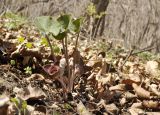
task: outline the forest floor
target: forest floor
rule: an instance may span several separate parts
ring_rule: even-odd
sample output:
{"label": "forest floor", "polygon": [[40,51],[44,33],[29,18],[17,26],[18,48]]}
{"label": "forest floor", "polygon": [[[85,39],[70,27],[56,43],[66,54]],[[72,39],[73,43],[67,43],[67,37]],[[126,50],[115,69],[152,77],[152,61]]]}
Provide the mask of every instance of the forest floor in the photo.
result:
{"label": "forest floor", "polygon": [[[50,56],[50,50],[44,37],[42,37],[35,27],[29,24],[25,24],[17,28],[14,26],[19,26],[12,23],[5,18],[0,18],[0,96],[0,115],[5,114],[11,115],[15,114],[24,115],[73,115],[122,115],[160,115],[160,56],[151,54],[147,51],[130,50],[126,50],[122,47],[120,45],[112,46],[112,43],[104,40],[90,41],[80,39],[78,43],[78,59],[81,59],[77,65],[77,73],[75,78],[73,81],[73,90],[70,92],[64,88],[63,83],[69,85],[69,82],[65,76],[67,72],[64,67],[64,77],[60,79],[58,75],[60,74],[59,67],[64,58],[61,42],[52,40],[56,57],[58,61],[52,65],[53,61]],[[72,60],[74,56],[74,46],[73,42],[75,41],[74,36],[71,35],[68,41],[69,59]],[[48,75],[46,71],[51,71],[52,75]]]}

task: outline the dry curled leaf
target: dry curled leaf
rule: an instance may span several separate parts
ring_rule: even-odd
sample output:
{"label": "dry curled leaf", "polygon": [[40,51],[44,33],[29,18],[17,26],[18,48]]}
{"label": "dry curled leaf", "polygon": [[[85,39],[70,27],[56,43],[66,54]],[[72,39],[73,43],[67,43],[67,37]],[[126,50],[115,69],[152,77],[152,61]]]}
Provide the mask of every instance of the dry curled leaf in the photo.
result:
{"label": "dry curled leaf", "polygon": [[130,108],[129,111],[131,115],[138,115],[142,114],[143,115],[145,113],[142,109],[136,108]]}
{"label": "dry curled leaf", "polygon": [[137,108],[142,109],[143,107],[141,102],[136,102],[138,103],[133,103],[131,107],[132,108]]}
{"label": "dry curled leaf", "polygon": [[149,100],[150,96],[150,92],[146,90],[134,83],[133,82],[132,86],[134,89],[137,95],[142,98],[148,98]]}
{"label": "dry curled leaf", "polygon": [[111,104],[106,104],[108,105],[104,104],[102,105],[105,107],[106,111],[112,115],[113,115],[117,114],[119,110],[117,106],[113,103]]}
{"label": "dry curled leaf", "polygon": [[29,77],[25,79],[28,81],[28,82],[33,80],[37,80],[41,81],[45,79],[43,75],[39,74],[33,74]]}
{"label": "dry curled leaf", "polygon": [[160,113],[160,112],[146,112],[147,115],[159,115]]}
{"label": "dry curled leaf", "polygon": [[46,97],[46,95],[42,90],[41,88],[33,87],[30,85],[28,85],[28,87],[24,89],[19,89],[17,93],[19,93],[16,95],[24,100],[31,99],[38,99],[36,100],[41,99],[45,97]]}
{"label": "dry curled leaf", "polygon": [[125,92],[125,98],[128,100],[130,100],[137,97],[137,96],[129,92]]}
{"label": "dry curled leaf", "polygon": [[125,84],[119,84],[115,86],[112,86],[108,89],[111,91],[117,90],[122,91],[126,90],[125,89]]}
{"label": "dry curled leaf", "polygon": [[143,100],[142,104],[145,108],[154,109],[159,109],[160,111],[160,103],[158,101],[148,100]]}
{"label": "dry curled leaf", "polygon": [[160,91],[158,89],[158,85],[154,84],[152,84],[149,86],[152,92],[159,97],[160,97]]}
{"label": "dry curled leaf", "polygon": [[120,103],[123,107],[124,105],[127,101],[126,98],[122,98],[120,99]]}
{"label": "dry curled leaf", "polygon": [[124,74],[123,77],[124,75],[124,80],[122,80],[122,83],[130,85],[132,85],[132,83],[140,84],[141,80],[140,76],[137,74]]}

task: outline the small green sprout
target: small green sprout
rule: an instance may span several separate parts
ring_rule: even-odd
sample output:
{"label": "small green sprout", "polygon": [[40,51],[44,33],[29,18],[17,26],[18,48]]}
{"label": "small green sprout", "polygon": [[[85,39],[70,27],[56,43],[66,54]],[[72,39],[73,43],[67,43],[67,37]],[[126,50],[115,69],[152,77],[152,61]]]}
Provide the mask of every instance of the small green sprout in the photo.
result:
{"label": "small green sprout", "polygon": [[61,50],[56,44],[55,46],[54,44],[53,49],[56,54],[60,54]]}
{"label": "small green sprout", "polygon": [[17,38],[18,42],[19,43],[23,43],[25,39],[24,37],[19,37]]}
{"label": "small green sprout", "polygon": [[49,45],[46,38],[42,37],[44,38],[41,38],[41,45],[47,46],[48,48]]}
{"label": "small green sprout", "polygon": [[10,63],[13,67],[16,63],[15,60],[10,60]]}
{"label": "small green sprout", "polygon": [[27,102],[24,100],[22,100],[18,98],[12,98],[10,99],[12,103],[13,102],[18,111],[18,115],[22,115],[23,112],[23,115],[26,115],[27,106]]}
{"label": "small green sprout", "polygon": [[5,23],[5,25],[4,26],[9,29],[18,29],[19,28],[26,23],[27,23],[27,22],[26,18],[19,15],[15,14],[11,12],[8,12],[4,13],[3,17],[7,18],[9,21]]}
{"label": "small green sprout", "polygon": [[91,16],[96,14],[96,8],[94,4],[92,3],[90,3],[87,8],[87,13]]}
{"label": "small green sprout", "polygon": [[33,45],[31,42],[27,42],[26,45],[27,48],[31,49]]}
{"label": "small green sprout", "polygon": [[65,105],[64,103],[64,108],[68,110],[71,109],[73,109],[71,105],[67,103]]}
{"label": "small green sprout", "polygon": [[32,74],[32,68],[28,66],[25,68],[24,69],[26,74]]}
{"label": "small green sprout", "polygon": [[54,111],[53,114],[54,115],[61,115],[58,111]]}
{"label": "small green sprout", "polygon": [[15,105],[17,109],[19,105],[19,100],[16,98],[11,98],[11,103],[12,101]]}

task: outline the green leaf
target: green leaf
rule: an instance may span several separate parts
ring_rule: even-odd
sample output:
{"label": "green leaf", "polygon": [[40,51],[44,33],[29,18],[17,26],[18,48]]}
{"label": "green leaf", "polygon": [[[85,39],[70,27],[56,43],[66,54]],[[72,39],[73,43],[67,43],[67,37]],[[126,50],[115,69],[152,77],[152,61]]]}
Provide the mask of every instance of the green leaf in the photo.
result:
{"label": "green leaf", "polygon": [[71,16],[66,14],[64,15],[62,15],[57,19],[60,24],[61,24],[62,28],[67,29],[71,20]]}
{"label": "green leaf", "polygon": [[46,33],[47,35],[49,32],[50,27],[52,24],[52,17],[48,16],[40,16],[42,17],[37,17],[35,21],[35,24],[39,30]]}
{"label": "green leaf", "polygon": [[45,32],[45,34],[53,33],[51,34],[55,35],[58,35],[59,31],[60,33],[61,28],[61,24],[56,20],[49,16],[40,16],[42,17],[38,17],[35,21],[35,24],[37,27],[41,32]]}
{"label": "green leaf", "polygon": [[56,54],[58,54],[62,51],[61,50],[56,44],[55,46],[54,44],[53,49]]}
{"label": "green leaf", "polygon": [[15,104],[18,108],[19,103],[18,99],[14,98],[11,98],[11,102],[15,103]]}
{"label": "green leaf", "polygon": [[73,19],[69,26],[69,30],[75,32],[79,32],[80,30],[82,19],[83,18],[79,18],[77,19]]}
{"label": "green leaf", "polygon": [[56,36],[57,35],[58,35],[61,30],[62,26],[61,25],[57,20],[53,20],[52,24],[49,28],[49,32]]}
{"label": "green leaf", "polygon": [[56,36],[54,36],[55,39],[60,40],[64,39],[67,35],[67,33],[65,32],[61,32],[63,33],[60,33]]}

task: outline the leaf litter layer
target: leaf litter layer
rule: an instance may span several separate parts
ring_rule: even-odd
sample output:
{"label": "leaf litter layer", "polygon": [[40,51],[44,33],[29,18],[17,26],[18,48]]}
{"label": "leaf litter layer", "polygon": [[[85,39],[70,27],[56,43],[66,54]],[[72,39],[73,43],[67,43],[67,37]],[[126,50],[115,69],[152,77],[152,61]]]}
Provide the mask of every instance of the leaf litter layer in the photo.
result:
{"label": "leaf litter layer", "polygon": [[[68,54],[68,66],[67,64],[65,56],[66,56],[62,40],[50,39],[56,61],[56,63],[51,54],[51,50],[46,37],[52,38],[57,36],[58,33],[68,33],[66,22],[67,16],[58,18],[65,27],[64,31],[63,29],[54,31],[54,35],[43,36],[37,29],[36,27],[30,24],[20,23],[23,19],[16,17],[16,21],[7,17],[1,17],[0,20],[0,76],[0,114],[30,114],[34,115],[38,114],[43,115],[56,115],[60,114],[69,115],[93,115],[114,115],[119,114],[126,115],[146,114],[151,115],[160,113],[160,61],[158,55],[154,55],[146,51],[126,50],[119,46],[120,45],[113,46],[111,42],[107,42],[103,40],[92,41],[81,39],[81,35],[76,49],[75,45],[77,37],[72,33],[68,34],[67,48]],[[52,32],[54,27],[50,27],[47,34]],[[42,25],[41,28],[45,29],[46,25]],[[68,74],[68,67],[71,75]],[[47,17],[47,22],[51,19]],[[68,26],[68,27],[73,29],[73,27]],[[58,24],[55,25],[60,28]],[[15,17],[10,14],[9,16]],[[65,17],[65,20],[61,19]]]}

